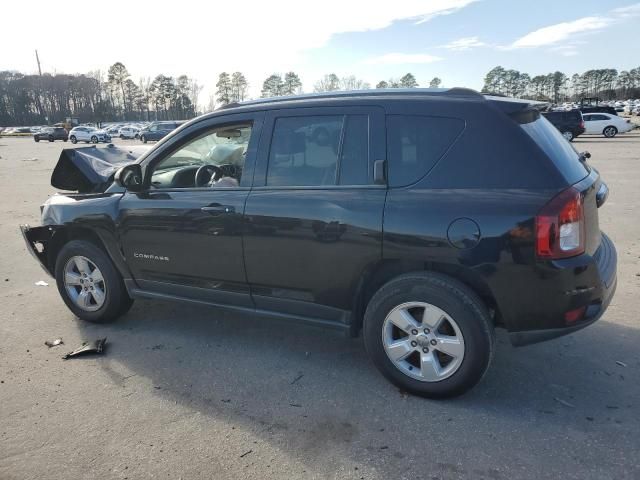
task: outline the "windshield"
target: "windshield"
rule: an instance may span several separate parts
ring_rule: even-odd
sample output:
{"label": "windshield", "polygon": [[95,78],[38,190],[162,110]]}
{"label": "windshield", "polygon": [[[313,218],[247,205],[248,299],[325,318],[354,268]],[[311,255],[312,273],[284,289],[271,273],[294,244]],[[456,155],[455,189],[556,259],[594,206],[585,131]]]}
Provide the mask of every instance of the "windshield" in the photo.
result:
{"label": "windshield", "polygon": [[553,124],[541,115],[537,120],[526,123],[521,123],[521,127],[536,143],[553,162],[569,183],[574,184],[586,177],[589,173],[586,165],[579,160],[579,154],[570,142],[566,140]]}

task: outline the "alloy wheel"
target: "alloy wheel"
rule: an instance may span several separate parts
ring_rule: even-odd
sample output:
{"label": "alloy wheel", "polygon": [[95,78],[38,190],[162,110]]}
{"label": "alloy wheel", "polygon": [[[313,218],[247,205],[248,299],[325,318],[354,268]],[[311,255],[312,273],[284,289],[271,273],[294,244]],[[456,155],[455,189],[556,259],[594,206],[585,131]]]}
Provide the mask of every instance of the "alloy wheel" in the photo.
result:
{"label": "alloy wheel", "polygon": [[420,302],[409,302],[397,306],[389,312],[383,323],[382,339],[385,352],[396,368],[406,375],[414,379],[425,382],[435,382],[443,380],[454,374],[459,368],[462,363],[465,352],[465,347],[463,335],[455,320],[440,308],[428,303]]}
{"label": "alloy wheel", "polygon": [[73,256],[67,261],[64,271],[64,283],[66,291],[70,299],[81,309],[87,311],[95,311],[100,309],[105,301],[107,288],[102,273],[95,264],[89,259],[83,256]]}

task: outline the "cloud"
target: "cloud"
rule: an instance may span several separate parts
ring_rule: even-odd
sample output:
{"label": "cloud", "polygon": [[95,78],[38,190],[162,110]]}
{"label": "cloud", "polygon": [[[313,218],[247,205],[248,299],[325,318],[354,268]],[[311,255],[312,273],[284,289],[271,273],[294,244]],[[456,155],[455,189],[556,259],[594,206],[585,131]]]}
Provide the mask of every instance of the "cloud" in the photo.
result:
{"label": "cloud", "polygon": [[363,64],[371,65],[388,64],[394,65],[397,64],[424,64],[431,63],[442,60],[442,58],[428,54],[393,53],[388,53],[383,55],[363,60]]}
{"label": "cloud", "polygon": [[569,22],[565,22],[545,27],[531,32],[515,41],[511,46],[512,48],[537,47],[555,44],[568,39],[575,34],[580,34],[593,31],[601,30],[611,25],[612,21],[609,17],[585,17]]}
{"label": "cloud", "polygon": [[604,15],[583,17],[572,21],[564,22],[544,27],[529,33],[518,39],[511,44],[505,47],[500,47],[500,49],[507,50],[523,48],[532,48],[555,45],[561,42],[572,42],[574,38],[583,35],[600,31],[627,19],[640,16],[640,3],[617,8]]}
{"label": "cloud", "polygon": [[463,0],[458,1],[449,1],[449,7],[435,12],[423,15],[421,17],[415,24],[418,25],[429,21],[438,16],[448,15],[452,14],[456,12],[460,9],[472,3],[479,1],[480,0],[469,0],[467,1]]}
{"label": "cloud", "polygon": [[471,37],[464,37],[453,41],[440,47],[455,51],[466,51],[475,48],[487,46],[487,44],[479,40],[480,39],[476,36]]}

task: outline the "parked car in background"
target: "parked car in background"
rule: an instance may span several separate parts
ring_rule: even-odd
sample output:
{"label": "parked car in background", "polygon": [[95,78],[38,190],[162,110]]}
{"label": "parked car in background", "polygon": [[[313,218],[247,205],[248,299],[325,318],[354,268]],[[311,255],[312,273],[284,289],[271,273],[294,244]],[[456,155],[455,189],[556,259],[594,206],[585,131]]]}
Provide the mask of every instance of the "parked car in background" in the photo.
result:
{"label": "parked car in background", "polygon": [[50,142],[57,140],[63,140],[65,143],[68,139],[68,132],[64,128],[58,127],[44,127],[38,132],[33,135],[35,143],[41,140],[47,140]]}
{"label": "parked car in background", "polygon": [[147,127],[140,131],[140,139],[143,143],[147,143],[149,141],[156,141],[161,139],[167,135],[180,126],[184,122],[166,121],[159,121],[152,123]]}
{"label": "parked car in background", "polygon": [[585,132],[585,127],[582,114],[580,110],[574,109],[576,110],[543,112],[541,114],[554,125],[561,133],[566,140],[571,141]]}
{"label": "parked car in background", "polygon": [[585,98],[582,98],[580,102],[580,109],[583,114],[588,113],[607,113],[613,115],[617,115],[616,110],[613,106],[609,106],[608,104],[602,103],[600,99],[596,97],[589,97]]}
{"label": "parked car in background", "polygon": [[633,129],[634,127],[628,119],[606,113],[591,113],[583,115],[586,134],[592,134],[603,135],[608,138],[613,138],[619,133],[625,133]]}
{"label": "parked car in background", "polygon": [[93,127],[84,126],[80,126],[72,129],[69,133],[69,140],[74,144],[79,141],[83,141],[87,143],[98,143],[102,142],[107,143],[111,141],[111,137],[103,130],[99,130]]}
{"label": "parked car in background", "polygon": [[99,164],[74,148],[73,162],[57,163],[51,185],[81,193],[48,197],[42,210],[42,227],[21,226],[29,251],[56,280],[59,294],[75,316],[99,324],[124,315],[136,298],[153,298],[204,304],[335,328],[354,336],[362,333],[368,355],[384,376],[403,390],[429,397],[448,397],[464,393],[484,377],[496,348],[495,327],[505,327],[515,345],[532,343],[574,332],[597,321],[608,307],[616,288],[616,251],[612,241],[599,229],[599,211],[609,192],[600,175],[527,100],[486,96],[468,89],[339,92],[248,102],[196,118],[135,161],[128,149],[100,149],[99,155],[115,157]]}
{"label": "parked car in background", "polygon": [[105,128],[105,130],[111,137],[116,136],[116,138],[119,134],[119,131],[122,127],[122,125],[114,125],[116,126],[112,126]]}
{"label": "parked car in background", "polygon": [[140,136],[140,131],[141,130],[136,127],[130,126],[124,126],[119,129],[118,135],[120,139],[138,139]]}

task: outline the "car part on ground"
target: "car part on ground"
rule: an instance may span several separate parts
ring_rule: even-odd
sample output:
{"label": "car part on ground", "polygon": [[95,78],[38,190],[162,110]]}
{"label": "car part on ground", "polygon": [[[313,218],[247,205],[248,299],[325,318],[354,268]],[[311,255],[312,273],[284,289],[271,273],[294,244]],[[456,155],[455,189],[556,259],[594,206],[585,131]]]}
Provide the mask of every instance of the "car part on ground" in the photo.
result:
{"label": "car part on ground", "polygon": [[101,338],[103,339],[98,339],[91,342],[84,342],[81,346],[74,350],[66,354],[62,357],[64,360],[80,356],[84,356],[94,354],[102,354],[105,352],[106,342],[107,338]]}

